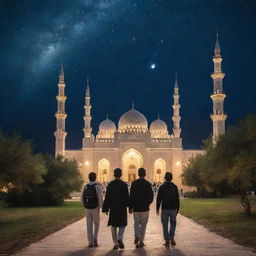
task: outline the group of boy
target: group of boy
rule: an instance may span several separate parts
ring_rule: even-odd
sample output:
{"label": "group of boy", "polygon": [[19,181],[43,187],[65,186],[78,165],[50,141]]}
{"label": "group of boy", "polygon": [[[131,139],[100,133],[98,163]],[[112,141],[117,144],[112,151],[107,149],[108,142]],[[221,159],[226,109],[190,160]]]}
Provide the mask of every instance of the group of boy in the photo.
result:
{"label": "group of boy", "polygon": [[[114,170],[114,179],[108,185],[106,191],[105,198],[103,201],[102,189],[100,184],[96,182],[96,173],[91,172],[88,177],[90,182],[83,187],[81,199],[85,209],[87,233],[89,248],[98,247],[98,240],[97,240],[100,222],[100,208],[105,215],[109,215],[108,226],[111,226],[112,239],[114,244],[113,250],[124,249],[123,235],[127,224],[127,207],[130,214],[133,214],[134,222],[134,243],[137,249],[145,246],[144,240],[149,216],[150,205],[153,201],[153,192],[151,183],[146,180],[146,171],[143,167],[138,169],[138,174],[139,178],[132,182],[129,193],[127,185],[122,179],[121,181],[122,171],[119,167]],[[175,238],[174,240],[176,225],[176,217],[179,211],[179,196],[177,186],[172,181],[172,174],[169,172],[165,172],[165,181],[159,188],[156,203],[156,214],[159,215],[159,211],[161,206],[161,219],[163,230],[163,234],[165,242],[164,246],[176,245]]]}

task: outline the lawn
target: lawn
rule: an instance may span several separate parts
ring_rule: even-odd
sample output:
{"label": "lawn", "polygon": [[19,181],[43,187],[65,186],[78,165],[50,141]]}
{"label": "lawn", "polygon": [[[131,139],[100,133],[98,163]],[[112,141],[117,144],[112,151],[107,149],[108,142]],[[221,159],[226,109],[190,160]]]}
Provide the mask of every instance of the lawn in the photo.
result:
{"label": "lawn", "polygon": [[233,240],[239,244],[252,247],[256,249],[256,204],[254,199],[253,206],[253,216],[248,216],[243,213],[243,209],[240,203],[238,198],[226,198],[224,199],[189,199],[181,200],[181,214],[191,218],[198,223],[202,224],[207,227],[211,230]]}
{"label": "lawn", "polygon": [[37,241],[77,220],[81,219],[84,215],[84,212],[80,202],[65,202],[63,206],[55,207],[25,207],[21,208],[15,207],[5,207],[1,202],[0,207],[0,255],[9,255],[17,250],[26,246],[33,242]]}

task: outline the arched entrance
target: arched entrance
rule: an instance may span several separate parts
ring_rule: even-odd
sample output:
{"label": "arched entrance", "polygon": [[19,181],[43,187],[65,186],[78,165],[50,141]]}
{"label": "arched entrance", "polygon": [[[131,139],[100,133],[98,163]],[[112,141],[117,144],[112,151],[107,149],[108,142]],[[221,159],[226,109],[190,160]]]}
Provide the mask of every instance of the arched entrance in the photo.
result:
{"label": "arched entrance", "polygon": [[122,160],[123,180],[128,182],[130,183],[136,179],[138,177],[137,173],[138,167],[139,169],[142,165],[143,163],[143,159],[142,155],[139,152],[134,149],[130,149],[123,154],[122,159]]}
{"label": "arched entrance", "polygon": [[102,182],[106,182],[109,181],[109,174],[110,164],[108,160],[106,159],[101,159],[98,163],[98,181]]}
{"label": "arched entrance", "polygon": [[164,176],[166,169],[166,163],[162,158],[158,158],[154,163],[154,182],[163,182],[164,180]]}

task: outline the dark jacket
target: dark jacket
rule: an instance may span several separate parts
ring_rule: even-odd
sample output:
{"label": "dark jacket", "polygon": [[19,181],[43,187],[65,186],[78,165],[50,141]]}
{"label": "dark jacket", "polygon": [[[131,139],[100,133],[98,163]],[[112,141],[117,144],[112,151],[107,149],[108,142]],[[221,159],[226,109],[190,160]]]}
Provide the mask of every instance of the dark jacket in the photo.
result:
{"label": "dark jacket", "polygon": [[144,179],[144,178],[140,178],[132,182],[130,192],[130,207],[133,211],[138,212],[150,211],[149,210],[149,205],[152,203],[153,199],[153,192],[152,188],[151,183]]}
{"label": "dark jacket", "polygon": [[108,212],[110,211],[108,223],[108,226],[113,226],[117,227],[126,226],[127,224],[127,208],[129,205],[129,197],[128,188],[126,183],[119,179],[114,179],[116,180],[111,181],[107,187],[105,199],[103,204],[103,208],[102,212]]}
{"label": "dark jacket", "polygon": [[162,209],[172,210],[176,210],[179,211],[180,202],[179,201],[179,196],[177,187],[174,183],[170,182],[164,182],[159,188],[157,199],[156,210],[159,211],[160,205],[162,205]]}

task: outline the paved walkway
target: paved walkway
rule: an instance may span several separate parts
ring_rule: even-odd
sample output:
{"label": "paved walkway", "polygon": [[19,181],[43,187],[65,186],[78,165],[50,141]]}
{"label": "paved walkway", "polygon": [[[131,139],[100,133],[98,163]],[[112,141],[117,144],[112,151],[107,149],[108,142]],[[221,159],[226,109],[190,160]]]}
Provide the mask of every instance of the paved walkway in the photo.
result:
{"label": "paved walkway", "polygon": [[133,233],[133,222],[132,215],[129,215],[128,223],[128,227],[126,228],[124,240],[125,244],[125,250],[112,251],[113,244],[111,239],[110,228],[106,226],[107,220],[107,216],[102,214],[100,231],[98,241],[100,246],[97,248],[87,249],[87,241],[85,233],[85,219],[80,220],[38,242],[31,245],[20,252],[15,254],[15,256],[97,256],[133,256],[137,255],[150,256],[224,256],[228,255],[237,256],[256,256],[256,253],[253,253],[250,248],[243,247],[208,230],[202,226],[197,224],[184,216],[179,215],[178,220],[176,238],[177,245],[169,249],[162,246],[163,242],[160,218],[151,210],[146,236],[145,240],[146,248],[136,249],[133,243],[134,238]]}

